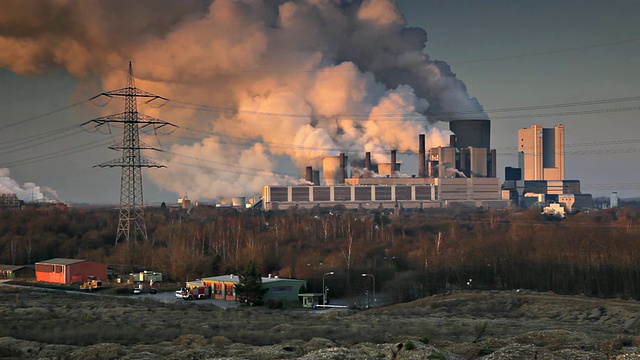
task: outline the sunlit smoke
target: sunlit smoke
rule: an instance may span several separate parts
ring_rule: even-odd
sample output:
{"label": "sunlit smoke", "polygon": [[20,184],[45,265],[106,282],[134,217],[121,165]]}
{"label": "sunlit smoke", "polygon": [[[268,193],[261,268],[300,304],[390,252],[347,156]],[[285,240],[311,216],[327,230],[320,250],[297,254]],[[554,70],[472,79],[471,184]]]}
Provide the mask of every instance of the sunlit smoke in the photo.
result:
{"label": "sunlit smoke", "polygon": [[[151,157],[168,168],[149,172],[147,177],[165,189],[197,198],[215,198],[258,194],[263,185],[293,183],[298,180],[297,169],[284,176],[279,164],[287,158],[299,169],[309,166],[319,169],[324,156],[348,152],[352,161],[370,151],[375,162],[388,162],[389,150],[394,149],[401,153],[418,153],[418,134],[426,134],[426,148],[446,145],[450,134],[433,126],[443,113],[476,111],[478,119],[486,117],[476,99],[469,97],[466,88],[445,62],[433,60],[424,52],[427,38],[425,29],[409,27],[394,0],[332,1],[246,1],[226,0],[204,1],[65,1],[9,1],[0,4],[0,47],[0,66],[22,74],[37,73],[58,65],[82,80],[97,76],[106,90],[123,88],[127,61],[133,59],[137,87],[174,100],[208,105],[221,111],[199,111],[170,105],[158,108],[140,107],[142,111],[176,124],[182,128],[163,142],[165,151]],[[153,137],[146,135],[144,142],[154,143]]]}
{"label": "sunlit smoke", "polygon": [[[31,182],[27,182],[21,185],[15,180],[10,177],[10,170],[7,168],[0,168],[0,194],[15,194],[18,198],[18,199],[26,202],[45,201],[51,200],[51,197],[58,198],[56,191],[46,186],[39,186]],[[44,195],[46,191],[49,195],[48,196]]]}

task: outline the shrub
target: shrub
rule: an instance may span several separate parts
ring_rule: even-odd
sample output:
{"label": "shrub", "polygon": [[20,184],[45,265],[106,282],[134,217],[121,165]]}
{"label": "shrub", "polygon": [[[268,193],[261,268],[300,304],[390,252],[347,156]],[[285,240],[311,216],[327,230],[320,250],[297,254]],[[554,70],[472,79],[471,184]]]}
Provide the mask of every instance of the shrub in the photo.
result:
{"label": "shrub", "polygon": [[266,302],[266,306],[270,309],[283,309],[284,307],[284,303],[282,299],[270,299]]}
{"label": "shrub", "polygon": [[486,331],[487,326],[487,322],[485,321],[483,322],[479,322],[474,325],[474,329],[476,336],[476,341],[480,339],[484,334]]}
{"label": "shrub", "polygon": [[442,353],[438,352],[431,352],[427,357],[427,359],[445,360],[446,360],[446,358]]}
{"label": "shrub", "polygon": [[414,341],[407,341],[404,346],[406,349],[407,350],[413,350],[417,347],[416,346],[413,342]]}
{"label": "shrub", "polygon": [[429,344],[430,340],[427,336],[424,336],[420,338],[419,341],[426,345]]}

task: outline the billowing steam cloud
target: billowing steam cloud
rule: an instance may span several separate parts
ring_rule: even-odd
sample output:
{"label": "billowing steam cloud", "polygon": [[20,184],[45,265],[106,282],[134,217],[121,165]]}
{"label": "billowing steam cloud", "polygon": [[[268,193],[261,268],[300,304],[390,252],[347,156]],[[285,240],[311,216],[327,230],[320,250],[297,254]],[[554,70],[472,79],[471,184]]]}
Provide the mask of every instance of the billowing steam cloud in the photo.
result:
{"label": "billowing steam cloud", "polygon": [[[427,147],[447,144],[449,132],[432,127],[439,113],[478,111],[479,117],[485,117],[476,99],[469,97],[464,84],[456,78],[446,63],[432,60],[423,52],[427,39],[425,29],[408,27],[394,0],[348,1],[344,0],[254,1],[225,0],[180,2],[148,0],[135,2],[123,1],[8,1],[0,4],[0,45],[5,50],[0,55],[0,65],[19,73],[34,73],[53,65],[62,66],[78,77],[98,74],[106,90],[123,87],[127,60],[133,58],[138,87],[169,98],[224,109],[219,113],[184,110],[170,105],[145,112],[181,126],[164,152],[153,158],[167,165],[167,169],[149,172],[150,178],[167,189],[199,198],[256,194],[261,186],[291,180],[272,176],[280,156],[289,156],[298,167],[321,165],[322,156],[346,152],[352,160],[370,151],[377,162],[387,162],[389,149],[417,153],[417,134],[427,133]],[[189,129],[200,129],[197,140]]]}
{"label": "billowing steam cloud", "polygon": [[47,200],[47,196],[45,196],[44,191],[50,193],[49,198],[52,196],[57,198],[57,194],[53,189],[46,187],[42,187],[30,182],[24,183],[21,187],[15,180],[11,178],[9,169],[5,168],[0,168],[0,194],[14,194],[21,200],[29,202],[34,201],[42,201]]}

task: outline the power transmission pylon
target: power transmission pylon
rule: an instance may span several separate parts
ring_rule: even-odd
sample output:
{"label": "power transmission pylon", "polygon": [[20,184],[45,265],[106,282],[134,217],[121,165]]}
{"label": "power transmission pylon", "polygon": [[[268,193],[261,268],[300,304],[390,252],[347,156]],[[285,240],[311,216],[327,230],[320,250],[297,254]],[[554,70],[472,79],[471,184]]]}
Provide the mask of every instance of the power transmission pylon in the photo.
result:
{"label": "power transmission pylon", "polygon": [[119,220],[115,243],[123,238],[128,241],[137,239],[146,240],[147,234],[144,217],[142,174],[142,168],[160,168],[165,166],[141,157],[141,150],[158,150],[139,140],[139,128],[152,127],[153,131],[166,126],[175,127],[174,124],[137,112],[137,98],[147,98],[147,103],[157,99],[168,100],[162,97],[136,88],[131,63],[130,61],[126,87],[96,95],[93,99],[101,96],[114,97],[125,97],[125,112],[94,119],[86,123],[95,123],[97,127],[114,123],[120,123],[124,126],[122,142],[108,148],[122,151],[122,157],[96,166],[101,167],[122,167]]}

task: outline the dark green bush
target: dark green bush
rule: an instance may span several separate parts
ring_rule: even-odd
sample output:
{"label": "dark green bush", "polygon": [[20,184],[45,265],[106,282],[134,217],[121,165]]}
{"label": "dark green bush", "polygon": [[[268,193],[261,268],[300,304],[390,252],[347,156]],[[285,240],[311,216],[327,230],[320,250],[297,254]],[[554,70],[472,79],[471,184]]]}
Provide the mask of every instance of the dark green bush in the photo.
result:
{"label": "dark green bush", "polygon": [[270,309],[283,309],[284,307],[284,303],[282,299],[270,299],[266,302],[266,306]]}

